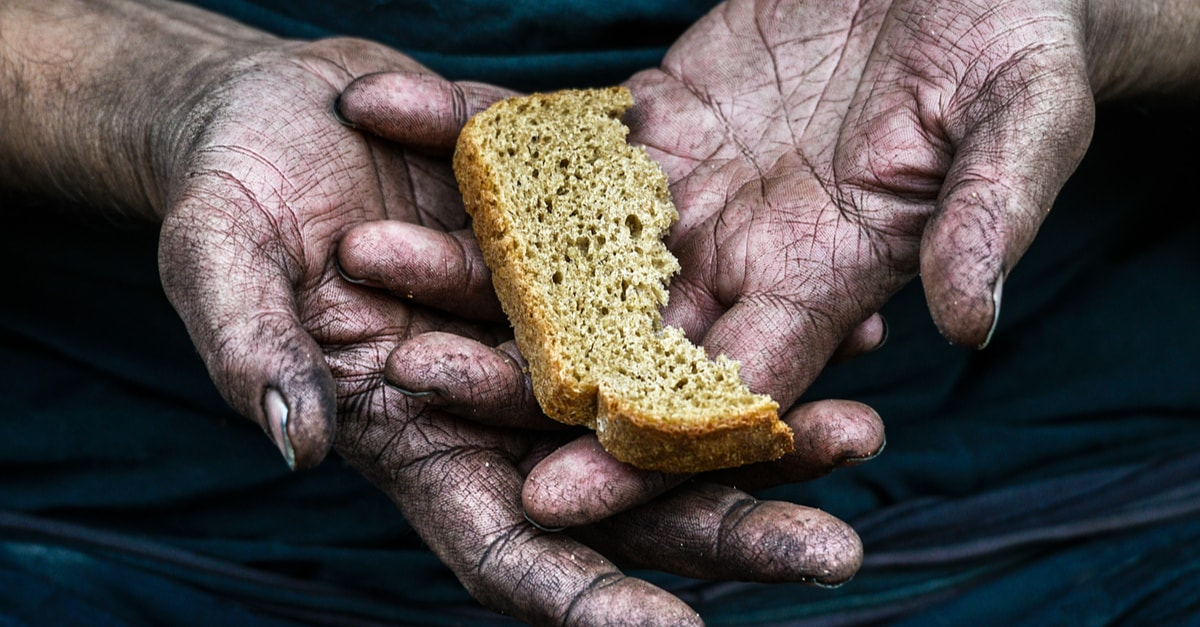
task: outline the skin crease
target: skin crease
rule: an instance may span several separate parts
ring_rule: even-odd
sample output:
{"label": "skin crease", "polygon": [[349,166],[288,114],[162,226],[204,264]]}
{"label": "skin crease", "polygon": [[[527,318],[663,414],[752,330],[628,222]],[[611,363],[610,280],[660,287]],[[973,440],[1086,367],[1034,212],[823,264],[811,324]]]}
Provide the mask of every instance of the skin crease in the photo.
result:
{"label": "skin crease", "polygon": [[[966,1],[945,9],[919,2],[762,3],[734,1],[721,5],[689,30],[669,51],[660,69],[645,71],[628,81],[637,102],[627,116],[632,141],[643,144],[667,172],[681,217],[667,240],[684,269],[673,281],[664,319],[715,354],[723,353],[742,362],[742,376],[753,390],[769,394],[784,406],[792,405],[844,340],[922,268],[932,313],[948,338],[972,346],[984,344],[996,314],[995,286],[1032,239],[1040,216],[1084,153],[1090,134],[1092,101],[1083,62],[1079,2],[1005,2],[996,7]],[[646,476],[640,492],[632,475],[617,464],[567,451],[556,452],[532,471],[525,489],[525,508],[542,524],[561,525],[601,519],[671,485],[655,475]],[[353,101],[375,102],[369,77],[343,94],[343,115],[361,125],[397,116],[354,109]],[[609,490],[595,490],[595,499],[567,500],[558,486],[626,483],[619,499]],[[1031,120],[1047,130],[1015,137],[1007,147],[996,121],[1019,120],[1028,130]],[[997,197],[996,186],[980,182],[1016,180],[1017,198]],[[948,41],[971,43],[954,57],[942,53]],[[1041,154],[1043,158],[1006,162],[999,148],[1011,155]],[[971,145],[988,145],[987,151],[964,150]],[[858,458],[877,449],[859,448]]]}
{"label": "skin crease", "polygon": [[[668,173],[681,215],[667,242],[683,263],[663,317],[712,351],[739,359],[750,388],[771,394],[785,407],[801,394],[839,346],[860,344],[861,329],[880,326],[871,313],[920,272],[932,317],[949,340],[972,348],[987,345],[999,314],[1004,279],[1028,247],[1059,190],[1078,164],[1090,141],[1095,98],[1195,91],[1200,64],[1196,36],[1200,6],[1187,1],[1046,0],[962,1],[898,0],[753,2],[736,0],[720,5],[673,45],[661,67],[630,78],[636,106],[625,116],[634,142],[643,144]],[[678,481],[621,467],[583,440],[549,455],[526,479],[524,506],[542,524],[585,524],[645,501]],[[465,102],[480,86],[466,82],[441,91],[394,75],[364,77],[343,93],[342,112],[364,130],[402,141],[413,127],[412,93],[422,93],[421,102]],[[880,423],[850,411],[842,420],[820,422],[814,429],[850,434],[843,455],[801,446],[813,459],[853,461],[871,456],[863,442],[883,443]],[[346,263],[382,279],[380,285],[396,292],[428,290],[428,277],[414,275],[403,256],[379,262],[364,255]],[[402,388],[455,389],[454,380],[432,381],[417,356],[406,356],[387,376]],[[734,475],[748,485],[767,485],[774,470],[769,465]],[[464,113],[430,135],[451,137],[472,109],[441,106]],[[507,383],[510,398],[520,398],[528,384],[516,376]],[[591,498],[564,494],[570,485],[589,485]],[[429,236],[409,230],[401,240],[422,241]]]}
{"label": "skin crease", "polygon": [[[999,283],[1032,239],[1043,214],[1086,148],[1092,120],[1083,2],[913,3],[852,5],[853,13],[826,4],[767,6],[731,2],[702,22],[672,50],[660,75],[652,71],[630,81],[643,103],[634,115],[634,139],[658,151],[688,211],[671,241],[689,269],[668,315],[714,351],[747,357],[746,379],[790,405],[850,331],[920,269],[935,320],[950,339],[973,347],[985,343],[995,319]],[[698,618],[657,589],[620,574],[610,559],[702,576],[784,581],[842,581],[856,570],[861,546],[845,524],[792,504],[758,502],[745,493],[703,480],[577,534],[603,550],[604,558],[565,534],[546,534],[521,521],[521,472],[560,441],[559,437],[521,434],[450,420],[433,401],[397,399],[380,387],[338,394],[355,401],[337,442],[396,502],[479,599],[534,622],[592,624],[610,619],[682,624]],[[821,405],[796,410],[812,428],[812,467],[769,466],[786,481],[809,476],[874,453],[882,442],[877,416],[849,406],[836,413],[860,419],[821,421]],[[722,129],[718,146],[692,145],[678,141],[711,123]],[[770,59],[777,91],[764,90],[738,67],[761,68]],[[431,351],[403,343],[413,363],[432,362]],[[382,353],[375,346],[357,367],[376,373]],[[804,355],[761,354],[768,346],[804,346]],[[818,50],[804,49],[788,63],[788,42],[811,42]],[[723,111],[720,103],[738,103],[751,99],[746,115]],[[478,347],[460,344],[461,363],[475,363]],[[814,30],[772,32],[766,26],[798,23]],[[734,59],[696,70],[695,61],[722,59],[733,49]],[[691,119],[692,133],[672,126],[671,119]],[[746,251],[778,249],[780,258],[749,255]],[[482,338],[450,325],[451,338]],[[468,407],[475,384],[453,401]],[[808,63],[816,59],[840,59],[836,65]],[[554,471],[550,465],[542,476],[554,485]],[[774,94],[775,100],[752,102],[760,94]],[[392,356],[382,370],[402,367]],[[355,457],[375,448],[371,461]]]}
{"label": "skin crease", "polygon": [[[408,58],[381,46],[348,38],[305,43],[281,41],[197,10],[166,2],[5,3],[0,45],[22,44],[20,56],[0,49],[5,83],[22,86],[21,97],[0,99],[0,119],[11,132],[3,140],[4,186],[55,198],[86,199],[91,207],[162,220],[158,262],[164,289],[186,326],[217,387],[233,407],[277,435],[282,416],[296,467],[317,464],[330,446],[394,500],[404,516],[477,599],[497,610],[536,624],[600,624],[614,622],[697,624],[696,612],[659,588],[623,574],[613,562],[636,556],[639,565],[749,580],[842,582],[855,572],[862,548],[850,527],[826,514],[786,503],[761,506],[745,492],[699,483],[648,509],[608,520],[604,555],[566,534],[546,533],[526,520],[520,497],[525,472],[564,441],[563,433],[464,422],[429,400],[412,397],[384,384],[395,348],[426,364],[458,349],[465,364],[501,355],[507,334],[487,309],[487,298],[461,298],[459,317],[345,278],[334,252],[374,247],[369,224],[405,223],[442,234],[461,231],[466,221],[447,163],[349,129],[333,113],[337,94],[358,77],[379,72],[426,72]],[[483,408],[496,394],[467,380],[451,409]],[[659,518],[682,542],[645,551],[647,521]],[[693,556],[678,547],[707,546],[727,534],[747,541],[727,543],[721,555]],[[767,534],[788,561],[767,560],[754,540]],[[69,54],[37,47],[48,42],[80,42]],[[477,100],[495,100],[498,91],[480,86]],[[451,347],[433,342],[440,336],[470,343]],[[854,408],[870,425],[878,422],[868,408]],[[726,516],[749,507],[755,516]],[[72,27],[84,30],[86,38],[68,36]],[[88,97],[63,98],[60,89]],[[697,524],[709,520],[727,521],[715,527]],[[425,73],[420,80],[447,84]]]}
{"label": "skin crease", "polygon": [[[386,378],[395,386],[419,394],[427,404],[487,424],[544,428],[547,422],[536,403],[520,356],[510,342],[488,355],[469,339],[433,333],[398,346],[389,360]],[[485,298],[480,291],[490,287],[490,275],[469,232],[445,234],[410,225],[382,223],[362,225],[341,242],[339,254],[343,270],[356,279],[432,306],[477,312],[499,310],[489,289]],[[640,471],[607,456],[589,433],[568,446],[550,453],[527,478],[524,487],[525,514],[546,528],[557,528],[587,524],[640,505],[687,480],[689,476]],[[473,107],[447,103],[441,110],[476,111],[490,102],[479,84],[439,82],[416,76],[379,75],[362,78],[342,95],[338,112],[354,126],[399,142],[419,141],[434,151],[449,152],[460,124],[453,119],[431,120],[425,108],[432,102],[473,103]],[[779,461],[724,474],[729,486],[752,480],[762,487],[764,477],[771,477],[769,484],[807,480],[828,473],[835,467],[859,463],[876,455],[883,447],[883,427],[875,411],[859,403],[829,401],[799,406],[783,417],[796,433],[796,450]],[[886,334],[886,326],[878,316],[868,317],[839,348],[844,358],[879,347]],[[412,124],[395,125],[397,118],[395,107],[416,118]],[[448,301],[445,285],[465,287]],[[858,561],[850,553],[842,564]],[[373,108],[382,99],[387,109]],[[423,137],[414,137],[415,129],[421,129]],[[543,469],[557,469],[548,477]],[[399,77],[398,89],[391,83]]]}
{"label": "skin crease", "polygon": [[[746,376],[782,399],[793,399],[813,380],[839,339],[921,270],[933,319],[949,340],[972,347],[985,344],[996,314],[993,290],[1030,242],[1042,215],[1081,157],[1091,136],[1092,104],[1081,49],[1079,3],[1049,2],[954,3],[874,2],[827,4],[730,2],[713,13],[674,47],[660,70],[640,74],[630,81],[642,104],[631,122],[635,135],[671,173],[676,197],[690,209],[670,240],[685,269],[673,289],[668,319],[716,351],[759,358],[747,363]],[[1004,121],[1020,119],[1027,134],[1006,138]],[[669,127],[672,117],[706,132],[685,135]],[[739,44],[720,56],[715,49],[736,36]],[[779,255],[749,254],[774,249]],[[767,72],[738,72],[751,66]]]}
{"label": "skin crease", "polygon": [[[841,581],[856,568],[859,548],[849,528],[801,508],[766,505],[704,481],[602,524],[612,557],[597,553],[565,534],[545,534],[523,521],[520,474],[561,441],[554,434],[519,433],[458,420],[429,400],[412,399],[385,386],[381,375],[393,367],[387,355],[400,340],[436,329],[479,340],[466,354],[504,339],[494,327],[458,320],[342,279],[330,250],[365,219],[415,220],[440,232],[462,228],[441,200],[451,187],[446,171],[420,156],[363,137],[337,123],[330,112],[335,94],[369,72],[411,72],[419,68],[394,52],[350,39],[301,44],[279,42],[207,14],[164,2],[68,1],[0,4],[0,78],[8,88],[0,92],[0,180],[6,186],[164,220],[160,262],[163,281],[223,394],[241,411],[267,427],[266,389],[282,391],[297,466],[316,464],[331,443],[396,501],[415,527],[478,599],[533,623],[699,622],[693,611],[660,590],[619,573],[610,559],[634,556],[642,563],[737,579]],[[718,255],[704,255],[701,225],[718,215],[691,175],[707,152],[692,152],[681,128],[667,126],[656,136],[645,124],[676,101],[708,122],[722,118],[677,77],[650,73],[632,82],[646,104],[638,135],[670,162],[673,180],[693,180],[677,190],[700,197],[675,242],[697,242],[692,255],[735,270],[710,281],[702,261],[678,319],[695,335],[722,341],[706,323],[751,287],[788,290],[789,266],[764,275],[744,253],[747,233],[790,234],[789,229],[852,225],[848,233],[850,268],[832,281],[809,275],[806,289],[849,289],[857,281],[881,279],[883,284],[847,300],[850,313],[818,313],[814,324],[790,330],[794,316],[776,316],[784,333],[832,333],[852,327],[915,266],[918,225],[930,211],[929,172],[944,164],[914,157],[907,176],[869,176],[872,150],[849,150],[849,131],[816,135],[817,146],[778,154],[749,135],[729,134],[765,153],[740,166],[720,166],[715,196],[730,199],[730,221],[708,223]],[[961,108],[909,108],[921,113],[959,114],[980,124],[927,124],[942,135],[923,133],[926,117],[908,118],[910,130],[875,135],[926,148],[941,136],[971,147],[969,131],[982,129],[1003,139],[1012,119],[982,115],[990,101],[967,99]],[[863,18],[842,30],[856,41],[876,35],[900,51],[915,32],[903,15],[949,16],[949,3],[905,2],[886,13],[864,6]],[[855,211],[785,221],[755,213],[753,189],[776,210],[795,210],[789,189],[820,197],[830,171],[854,194],[825,196]],[[889,57],[862,59],[894,49],[834,43],[823,49],[843,54],[840,73],[852,84],[888,86]],[[819,126],[857,119],[859,129],[883,118],[869,89],[854,87],[846,100],[835,98]],[[1033,80],[1047,74],[1021,71],[1009,82],[980,83],[998,89],[990,107],[1048,97],[1056,92]],[[803,345],[813,352],[778,387],[795,394],[839,338]],[[735,19],[748,5],[734,2],[697,26],[720,36],[719,19],[743,29],[772,21]],[[737,550],[765,537],[792,561],[765,563]],[[988,297],[975,293],[981,271],[954,284],[972,312],[989,310]],[[750,80],[722,62],[710,88],[728,84],[727,96],[743,94]],[[896,248],[859,248],[859,229],[897,237]],[[792,181],[785,165],[803,155],[814,161],[812,180]],[[680,537],[688,556],[648,540],[651,528]],[[806,26],[827,34],[819,19],[847,17],[821,1]],[[1069,3],[1006,3],[999,10],[1010,16]],[[968,249],[979,244],[965,219],[946,222]],[[1117,91],[1156,80],[1156,74],[1148,78],[1108,77],[1103,84]],[[947,43],[978,42],[948,35],[929,43],[929,59],[939,60]],[[789,262],[827,264],[800,245],[789,246]],[[726,545],[724,554],[701,550],[722,533],[747,540]],[[691,33],[674,52],[701,55],[704,43]],[[987,323],[987,313],[968,317],[968,344]],[[769,103],[758,103],[761,114],[743,120],[782,120]],[[695,523],[712,515],[740,526],[716,529]],[[989,24],[981,3],[962,3],[971,18]],[[986,59],[1002,67],[1030,69],[999,53]],[[1016,211],[1015,227],[1028,229],[1036,213]],[[734,45],[717,49],[761,60],[762,54]],[[416,361],[434,361],[427,348],[406,346]],[[886,209],[899,207],[915,215],[883,220]],[[1177,76],[1194,75],[1195,64],[1171,67]],[[450,105],[432,118],[459,121]],[[898,265],[870,271],[868,262],[882,259]],[[943,242],[940,232],[927,226],[921,237]],[[1111,33],[1116,19],[1087,27]],[[66,10],[70,19],[30,20]],[[1065,157],[1049,178],[1074,167]],[[1117,53],[1088,41],[1098,57]],[[1125,15],[1121,4],[1107,4],[1110,15]],[[988,43],[1015,36],[1001,28]],[[724,33],[753,41],[754,31]],[[1190,49],[1146,38],[1163,49]],[[756,164],[767,174],[756,187]],[[837,310],[836,301],[812,301]],[[1180,2],[1158,4],[1185,11]]]}
{"label": "skin crease", "polygon": [[[333,380],[338,416],[334,443],[340,454],[394,500],[407,519],[480,602],[535,623],[591,623],[630,618],[688,624],[698,620],[689,607],[644,581],[624,576],[612,561],[627,553],[618,542],[607,557],[565,535],[548,534],[526,521],[520,503],[523,468],[561,441],[561,436],[462,423],[429,403],[406,396],[382,384],[387,355],[397,343],[418,354],[436,349],[440,363],[480,362],[504,336],[498,329],[467,322],[344,280],[329,253],[340,239],[347,247],[376,245],[353,226],[384,217],[443,232],[465,225],[446,164],[386,146],[341,126],[327,107],[340,84],[357,72],[327,61],[362,58],[353,41],[335,40],[315,44],[301,67],[319,69],[312,78],[290,69],[295,60],[281,58],[282,68],[270,66],[272,55],[254,59],[249,75],[232,74],[226,89],[235,92],[242,82],[255,93],[273,93],[293,105],[291,112],[276,106],[264,113],[259,101],[234,99],[197,142],[200,146],[164,223],[161,260],[164,284],[200,346],[217,345],[216,356],[237,361],[213,366],[214,379],[224,390],[244,385],[270,366],[252,360],[293,356],[298,364],[311,363],[305,337],[289,326],[292,314],[323,356]],[[782,542],[806,549],[782,575],[774,564],[761,575],[749,545],[738,578],[843,581],[856,570],[861,551],[852,530],[826,514],[786,507],[796,522]],[[658,510],[694,537],[719,532],[686,523],[713,514],[701,504],[683,502]],[[262,273],[244,273],[247,283],[231,293],[227,284],[239,269],[274,266],[295,290],[259,283]],[[278,144],[278,135],[259,131],[275,124],[302,125],[304,141]],[[427,345],[439,337],[479,339],[448,360],[449,347]],[[668,569],[687,562],[673,546],[649,561]],[[460,401],[463,407],[481,408],[475,397],[484,394],[468,381]],[[614,519],[613,528],[629,537],[640,535],[639,528]],[[745,529],[776,524],[774,516],[737,523]],[[487,316],[466,299],[458,314]],[[263,341],[287,342],[277,350],[262,352]],[[320,374],[298,367],[294,376],[317,378]],[[298,172],[278,171],[278,163],[297,164]],[[226,312],[253,314],[247,318],[225,318]],[[263,296],[275,293],[281,300],[273,304]],[[232,348],[242,344],[256,347],[243,352]],[[284,382],[285,391],[305,388]]]}
{"label": "skin crease", "polygon": [[[900,58],[953,59],[944,53],[945,41],[962,41],[961,30],[986,32],[959,54],[964,65],[1003,66],[1028,42],[1044,42],[1047,25],[1057,26],[1068,40],[1073,25],[1066,17],[1013,20],[1013,16],[1034,15],[1033,4],[992,7],[966,2],[940,8],[930,3],[727,2],[688,31],[669,51],[660,69],[643,72],[628,81],[638,103],[627,118],[633,141],[642,143],[667,171],[681,218],[667,240],[684,268],[674,282],[664,319],[710,350],[740,360],[747,384],[789,406],[812,381],[846,336],[921,269],[935,321],[950,340],[975,347],[986,343],[998,303],[992,303],[993,287],[1031,240],[1037,224],[1022,224],[1024,238],[1011,256],[997,260],[994,255],[1009,227],[1008,212],[975,203],[979,211],[960,210],[943,194],[957,186],[950,166],[958,167],[952,145],[970,134],[951,135],[952,121],[974,130],[975,120],[961,120],[956,97],[970,103],[985,90],[919,73],[911,63],[894,64]],[[1064,130],[1037,172],[1057,173],[1041,192],[1036,207],[1045,207],[1080,159],[1090,136],[1091,102],[1080,60],[1064,65],[1040,49],[1039,62],[1060,66],[1063,74],[1047,76],[1048,87],[1010,82],[1006,89],[1047,89],[1055,100],[1032,100],[1016,115],[1026,126],[1032,118]],[[558,454],[532,472],[526,491],[526,509],[576,512],[542,486],[555,486],[578,471]],[[1012,181],[1004,163],[984,163],[962,180]],[[920,10],[925,31],[946,34],[946,39],[914,39],[907,12]],[[993,133],[975,140],[993,149],[1000,144]],[[1028,23],[1026,32],[1012,32],[1009,23]],[[1024,190],[1032,175],[1019,173]],[[952,78],[970,73],[950,68]],[[929,103],[952,104],[935,111]]]}

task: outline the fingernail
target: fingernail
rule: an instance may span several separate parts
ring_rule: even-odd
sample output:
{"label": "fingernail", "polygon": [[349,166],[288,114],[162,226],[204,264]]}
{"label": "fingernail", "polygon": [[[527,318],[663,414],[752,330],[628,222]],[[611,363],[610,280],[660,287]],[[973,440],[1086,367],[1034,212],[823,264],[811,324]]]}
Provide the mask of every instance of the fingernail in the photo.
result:
{"label": "fingernail", "polygon": [[879,316],[882,327],[882,333],[881,338],[873,350],[877,350],[883,347],[886,343],[889,337],[890,329],[886,317],[881,315]]}
{"label": "fingernail", "polygon": [[1000,314],[1001,302],[1005,277],[1002,272],[997,279],[993,289],[992,302],[993,300],[993,319],[987,335],[982,343],[978,347],[978,351],[987,347],[992,339],[998,324]]}
{"label": "fingernail", "polygon": [[815,578],[806,578],[799,583],[822,589],[831,590],[840,588],[850,581],[850,579],[842,581],[830,583],[821,581]]}
{"label": "fingernail", "polygon": [[372,281],[365,279],[359,279],[349,276],[341,265],[340,262],[335,259],[334,263],[337,270],[342,279],[352,284],[370,287],[380,287],[380,285]]}
{"label": "fingernail", "polygon": [[886,447],[886,438],[875,451],[864,456],[852,457],[854,456],[848,457],[842,459],[839,465],[855,465],[870,461],[880,456]]}
{"label": "fingernail", "polygon": [[334,99],[331,112],[333,116],[338,123],[350,129],[357,129],[358,127],[343,116],[340,111],[341,97],[341,93]]}
{"label": "fingernail", "polygon": [[390,383],[386,383],[387,387],[408,397],[419,399],[428,398],[435,395],[437,392],[432,390],[428,391],[414,391],[403,388]]}
{"label": "fingernail", "polygon": [[288,430],[289,407],[283,395],[277,390],[273,388],[266,388],[263,399],[263,408],[272,438],[278,447],[290,469],[295,471],[295,454]]}
{"label": "fingernail", "polygon": [[531,525],[540,530],[545,532],[554,533],[560,532],[566,529],[566,527],[552,528],[544,526],[540,524],[531,518],[527,513],[523,512],[524,517]]}

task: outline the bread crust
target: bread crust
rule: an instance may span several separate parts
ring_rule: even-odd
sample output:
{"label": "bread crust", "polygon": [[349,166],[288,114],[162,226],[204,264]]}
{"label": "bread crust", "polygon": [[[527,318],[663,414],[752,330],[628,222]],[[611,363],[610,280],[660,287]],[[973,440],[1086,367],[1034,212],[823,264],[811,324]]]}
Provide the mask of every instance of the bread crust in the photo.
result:
{"label": "bread crust", "polygon": [[[461,132],[454,158],[454,170],[484,258],[492,273],[494,287],[514,330],[516,343],[529,364],[534,393],[546,414],[559,421],[595,429],[601,444],[616,458],[644,469],[693,473],[779,458],[794,448],[791,429],[778,418],[778,405],[765,396],[758,402],[699,419],[677,420],[645,413],[600,382],[582,381],[570,375],[564,356],[566,348],[560,331],[547,321],[555,319],[549,305],[531,287],[529,279],[537,270],[528,263],[529,255],[521,238],[513,235],[518,226],[505,209],[510,202],[499,183],[502,173],[495,171],[493,156],[485,153],[480,135],[488,115],[509,115],[520,100],[579,97],[579,91],[567,91],[509,99],[470,120]],[[617,118],[632,105],[632,96],[626,88],[614,87],[594,93],[612,117]]]}
{"label": "bread crust", "polygon": [[777,418],[777,404],[770,402],[740,413],[726,414],[711,420],[685,423],[665,423],[657,417],[643,414],[617,396],[609,396],[601,386],[595,431],[603,447],[617,459],[644,469],[675,473],[695,473],[775,459],[793,451],[793,434],[790,428]]}
{"label": "bread crust", "polygon": [[528,363],[535,396],[546,414],[561,422],[594,428],[598,386],[579,386],[563,374],[566,370],[562,357],[564,350],[558,332],[545,321],[552,319],[545,303],[533,293],[523,279],[536,271],[529,268],[519,240],[512,236],[514,225],[508,214],[500,209],[504,204],[496,182],[497,176],[478,143],[470,140],[480,119],[476,116],[462,129],[454,157],[453,165],[467,212],[472,217],[474,230],[486,264],[491,271],[494,288],[513,329],[516,343]]}

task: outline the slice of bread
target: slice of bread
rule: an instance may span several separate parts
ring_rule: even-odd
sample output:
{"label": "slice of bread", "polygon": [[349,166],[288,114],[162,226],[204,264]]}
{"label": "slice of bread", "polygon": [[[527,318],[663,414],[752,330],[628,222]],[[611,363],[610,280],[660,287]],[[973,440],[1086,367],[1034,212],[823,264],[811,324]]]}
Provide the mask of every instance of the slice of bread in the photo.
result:
{"label": "slice of bread", "polygon": [[670,199],[666,176],[641,148],[628,144],[620,117],[633,103],[629,90],[615,87],[596,90],[572,90],[503,100],[471,119],[461,133],[454,158],[455,173],[500,301],[513,326],[518,347],[529,363],[535,395],[546,414],[560,421],[594,428],[602,445],[617,458],[642,468],[671,472],[698,472],[777,458],[792,450],[792,432],[777,416],[778,405],[768,397],[751,393],[738,377],[738,364],[722,356],[709,361],[704,350],[691,344],[678,329],[663,326],[659,309],[667,300],[666,283],[680,266],[661,240],[678,214]]}

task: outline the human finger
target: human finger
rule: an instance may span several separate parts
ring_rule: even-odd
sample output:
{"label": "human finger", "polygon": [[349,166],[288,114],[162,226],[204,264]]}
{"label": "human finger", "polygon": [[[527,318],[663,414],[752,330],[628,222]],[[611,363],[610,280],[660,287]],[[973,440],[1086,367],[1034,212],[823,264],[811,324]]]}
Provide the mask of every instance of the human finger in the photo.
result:
{"label": "human finger", "polygon": [[525,363],[511,341],[493,349],[472,339],[449,333],[431,332],[421,334],[399,343],[389,356],[385,368],[385,378],[391,386],[442,411],[489,425],[511,428],[557,429],[564,426],[544,415],[533,394]]}
{"label": "human finger", "polygon": [[[396,502],[407,520],[475,598],[488,607],[536,625],[655,624],[697,625],[701,622],[696,612],[671,594],[640,579],[627,576],[607,558],[564,534],[548,533],[527,522],[521,511],[519,497],[522,478],[513,463],[523,446],[511,437],[437,412],[415,410],[398,433],[389,421],[372,421],[366,432],[350,436],[357,443],[344,454]],[[381,454],[360,445],[365,441],[389,442]]]}
{"label": "human finger", "polygon": [[[521,495],[527,516],[546,528],[574,527],[605,519],[643,504],[688,480],[692,475],[642,470],[617,460],[603,450],[594,435],[588,434],[550,453],[529,472]],[[753,489],[813,479],[827,474],[836,468],[861,462],[878,454],[884,444],[883,424],[876,412],[865,404],[849,401],[831,400],[803,404],[785,414],[784,419],[793,430],[794,450],[780,459],[706,474],[705,479]]]}
{"label": "human finger", "polygon": [[[936,211],[926,227],[921,241],[920,270],[931,314],[940,331],[955,344],[981,348],[988,344],[998,322],[1004,281],[1033,240],[1053,201],[1083,156],[1090,141],[1095,106],[1080,67],[1078,80],[1064,85],[1032,85],[1019,97],[984,93],[949,130],[955,152]],[[995,89],[1023,89],[1013,84],[1021,79],[1010,77],[999,82]]]}
{"label": "human finger", "polygon": [[886,320],[881,314],[876,313],[869,317],[852,330],[836,349],[830,359],[830,363],[840,363],[879,349],[885,344],[888,337],[888,328]]}
{"label": "human finger", "polygon": [[674,240],[683,270],[673,282],[664,321],[682,327],[687,335],[714,356],[723,354],[741,364],[739,375],[752,391],[769,395],[785,408],[796,401],[841,346],[843,356],[852,355],[883,339],[883,324],[872,317],[886,299],[890,285],[868,263],[878,248],[859,227],[845,219],[796,160],[781,159],[755,186],[744,186],[724,203],[722,212]]}
{"label": "human finger", "polygon": [[601,520],[639,505],[688,480],[692,475],[643,470],[618,460],[604,450],[594,434],[588,433],[549,453],[529,471],[522,489],[522,503],[527,516],[542,527],[554,529],[579,526]]}
{"label": "human finger", "polygon": [[714,322],[701,343],[713,354],[723,354],[741,363],[739,375],[753,392],[771,395],[781,406],[790,406],[817,376],[853,325],[834,317],[812,302],[795,302],[781,294],[745,296]]}
{"label": "human finger", "polygon": [[[920,275],[931,314],[940,331],[953,343],[974,347],[986,346],[998,322],[1004,281],[1032,241],[1058,193],[1083,156],[1090,141],[1095,112],[1077,19],[1051,10],[1042,21],[1019,23],[1002,22],[993,13],[977,17],[995,31],[995,37],[965,40],[964,48],[946,55],[946,38],[929,39],[928,33],[969,23],[959,12],[933,10],[918,20],[891,20],[881,34],[880,62],[868,66],[839,136],[833,165],[845,210],[878,236],[880,254],[904,277]],[[934,29],[913,28],[921,23]]]}
{"label": "human finger", "polygon": [[855,575],[862,562],[862,543],[850,526],[826,512],[781,501],[761,501],[738,489],[727,486],[698,481],[679,488],[639,508],[576,531],[572,534],[629,567],[648,567],[702,579],[754,581],[771,583],[802,582],[834,587]]}
{"label": "human finger", "polygon": [[353,282],[386,289],[396,295],[464,318],[483,320],[505,320],[504,315],[492,286],[490,270],[485,264],[475,239],[469,230],[445,232],[399,221],[374,221],[358,225],[344,235],[338,245],[338,261],[344,277]]}
{"label": "human finger", "polygon": [[165,218],[160,235],[159,257],[160,275],[167,297],[180,315],[218,390],[234,409],[257,422],[272,439],[291,468],[308,468],[322,461],[331,445],[336,425],[336,402],[334,381],[320,348],[298,319],[291,272],[259,246],[240,242],[226,231],[229,225],[215,226],[206,219],[193,219],[186,201]]}
{"label": "human finger", "polygon": [[877,412],[866,404],[847,400],[825,400],[800,404],[787,412],[783,418],[794,433],[794,450],[777,460],[720,471],[705,476],[707,480],[733,485],[746,490],[753,490],[816,479],[837,469],[859,464],[874,458],[882,452],[886,442],[884,424]]}
{"label": "human finger", "polygon": [[351,126],[398,143],[421,148],[440,154],[447,154],[453,151],[460,130],[470,117],[496,101],[517,94],[512,91],[487,84],[467,81],[452,82],[431,74],[411,72],[386,72],[366,75],[358,78],[344,89],[334,106],[339,118]]}

